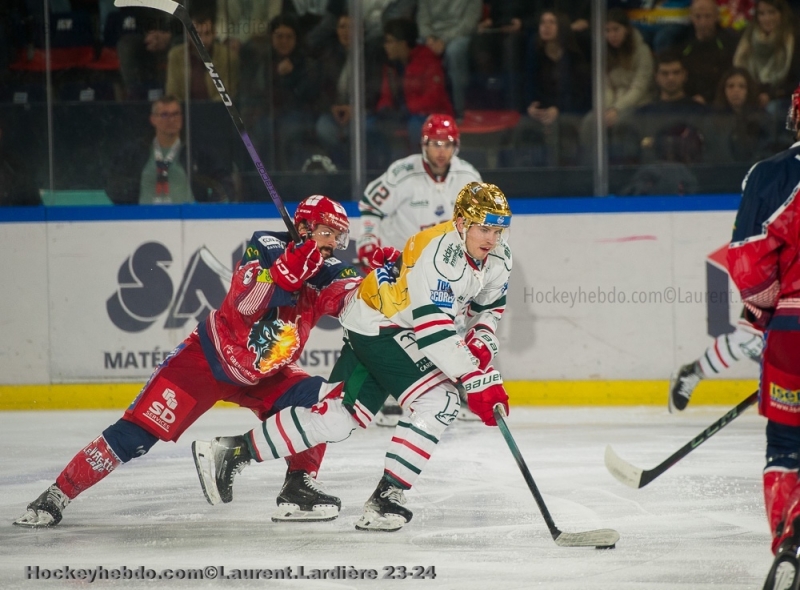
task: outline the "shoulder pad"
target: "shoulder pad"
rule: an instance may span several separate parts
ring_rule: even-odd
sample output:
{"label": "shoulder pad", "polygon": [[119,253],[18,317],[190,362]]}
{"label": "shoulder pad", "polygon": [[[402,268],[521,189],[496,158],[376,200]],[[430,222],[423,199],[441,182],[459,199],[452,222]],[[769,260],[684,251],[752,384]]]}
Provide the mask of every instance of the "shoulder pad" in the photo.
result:
{"label": "shoulder pad", "polygon": [[318,273],[308,280],[308,283],[317,288],[321,289],[328,285],[332,282],[339,279],[355,278],[362,276],[353,266],[349,265],[334,257],[326,259],[322,268]]}
{"label": "shoulder pad", "polygon": [[505,240],[501,240],[495,248],[489,253],[489,258],[500,261],[501,260],[507,271],[511,272],[512,264],[512,255],[510,247]]}
{"label": "shoulder pad", "polygon": [[274,232],[259,231],[255,232],[246,246],[242,261],[247,262],[255,260],[259,260],[263,267],[267,268],[270,267],[277,257],[281,255],[285,250],[288,238],[288,234],[283,234]]}
{"label": "shoulder pad", "polygon": [[413,155],[391,163],[386,175],[388,180],[394,183],[414,172],[417,168],[421,168],[421,156]]}

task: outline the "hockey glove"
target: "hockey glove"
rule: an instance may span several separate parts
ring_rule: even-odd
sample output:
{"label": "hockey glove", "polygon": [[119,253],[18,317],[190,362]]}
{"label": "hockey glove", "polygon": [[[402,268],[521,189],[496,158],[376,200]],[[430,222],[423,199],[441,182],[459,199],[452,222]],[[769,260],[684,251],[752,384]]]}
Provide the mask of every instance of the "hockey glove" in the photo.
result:
{"label": "hockey glove", "polygon": [[487,426],[497,426],[493,413],[493,408],[498,402],[504,405],[507,414],[509,413],[508,396],[502,384],[503,382],[499,372],[490,366],[486,371],[476,371],[463,376],[461,381],[467,395],[467,402],[470,410],[478,416]]}
{"label": "hockey glove", "polygon": [[377,248],[373,251],[368,261],[369,268],[375,269],[385,267],[391,268],[399,257],[401,252],[390,246]]}
{"label": "hockey glove", "polygon": [[372,258],[381,247],[379,238],[371,234],[367,234],[360,237],[357,251],[358,259],[360,263],[367,271],[375,268],[372,264]]}
{"label": "hockey glove", "polygon": [[494,356],[499,351],[499,344],[495,335],[487,330],[478,330],[472,329],[465,335],[465,341],[471,353],[478,360],[478,367],[481,371],[485,371],[490,364]]}
{"label": "hockey glove", "polygon": [[315,275],[321,268],[323,264],[323,259],[314,240],[309,240],[296,247],[293,241],[288,244],[285,252],[279,256],[269,271],[274,283],[283,290],[289,292],[294,292],[300,289],[304,281]]}

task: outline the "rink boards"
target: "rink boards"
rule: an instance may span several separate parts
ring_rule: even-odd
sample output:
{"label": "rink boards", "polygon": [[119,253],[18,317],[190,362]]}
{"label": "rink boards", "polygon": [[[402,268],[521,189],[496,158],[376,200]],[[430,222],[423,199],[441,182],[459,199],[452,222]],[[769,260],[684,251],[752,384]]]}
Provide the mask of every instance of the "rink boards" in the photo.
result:
{"label": "rink boards", "polygon": [[[675,367],[699,356],[717,334],[730,330],[741,309],[738,294],[724,272],[724,246],[730,237],[738,200],[736,196],[651,199],[579,199],[511,201],[515,215],[509,240],[515,258],[507,295],[507,310],[499,331],[502,352],[496,364],[508,383],[513,402],[522,404],[572,405],[661,404],[666,398],[666,381]],[[0,409],[125,407],[155,367],[225,295],[229,273],[245,242],[255,229],[282,230],[272,206],[218,206],[44,208],[2,211],[0,265],[5,279],[0,285],[2,336],[0,343]],[[735,403],[755,388],[757,364],[746,361],[730,368],[724,380],[702,382],[695,399],[698,403]],[[300,363],[311,373],[327,376],[341,347],[341,329],[331,320],[314,331]],[[354,257],[353,239],[344,259]]]}

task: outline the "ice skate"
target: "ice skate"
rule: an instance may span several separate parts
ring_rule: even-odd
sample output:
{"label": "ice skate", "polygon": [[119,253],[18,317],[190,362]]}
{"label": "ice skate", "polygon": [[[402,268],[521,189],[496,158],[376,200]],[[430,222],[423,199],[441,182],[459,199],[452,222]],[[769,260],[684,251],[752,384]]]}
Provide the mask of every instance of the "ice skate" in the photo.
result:
{"label": "ice skate", "polygon": [[26,513],[16,520],[13,524],[20,526],[32,528],[38,528],[51,527],[57,525],[62,519],[62,512],[71,500],[66,496],[56,484],[53,484],[35,500],[28,505]]}
{"label": "ice skate", "polygon": [[468,408],[467,395],[464,391],[459,391],[459,395],[461,402],[461,406],[458,413],[457,419],[464,421],[476,421],[480,422],[482,420]]}
{"label": "ice skate", "polygon": [[697,361],[684,365],[675,373],[671,376],[668,403],[668,408],[670,413],[675,413],[685,409],[694,390],[703,377],[702,369],[700,368],[699,363]]}
{"label": "ice skate", "polygon": [[337,518],[341,507],[341,502],[339,498],[326,493],[315,479],[309,474],[303,471],[296,471],[288,473],[282,489],[276,501],[278,508],[271,518],[275,522],[329,521]]}
{"label": "ice skate", "polygon": [[396,427],[403,415],[403,409],[392,396],[388,397],[380,411],[375,416],[375,422],[378,426],[389,427]]}
{"label": "ice skate", "polygon": [[782,542],[776,554],[775,559],[766,580],[762,590],[798,590],[800,587],[800,562],[798,556],[800,551],[796,534]]}
{"label": "ice skate", "polygon": [[397,531],[412,519],[413,513],[401,505],[407,503],[402,489],[395,486],[384,477],[379,483],[375,491],[365,505],[363,514],[355,526],[356,530],[390,532]]}
{"label": "ice skate", "polygon": [[232,488],[235,476],[239,474],[250,462],[252,458],[250,451],[243,436],[234,437],[218,437],[209,442],[203,441],[193,441],[192,448],[195,465],[205,497],[210,504],[229,503],[233,500]]}

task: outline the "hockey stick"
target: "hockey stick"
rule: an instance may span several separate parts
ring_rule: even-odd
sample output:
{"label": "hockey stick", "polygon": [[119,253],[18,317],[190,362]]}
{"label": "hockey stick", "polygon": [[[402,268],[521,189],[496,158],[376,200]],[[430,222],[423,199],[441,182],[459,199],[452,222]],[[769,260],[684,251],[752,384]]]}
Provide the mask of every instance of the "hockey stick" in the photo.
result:
{"label": "hockey stick", "polygon": [[654,468],[645,470],[634,466],[619,457],[609,444],[606,448],[605,455],[605,464],[607,469],[616,479],[633,488],[642,488],[659,476],[733,420],[745,410],[756,402],[758,398],[758,391],[754,392],[697,436]]}
{"label": "hockey stick", "polygon": [[504,406],[497,403],[494,407],[494,416],[502,434],[530,490],[556,544],[563,547],[579,547],[614,548],[620,536],[618,532],[612,529],[600,529],[575,533],[568,533],[560,531],[556,526],[550,514],[527,466],[519,450],[504,419],[506,415]]}
{"label": "hockey stick", "polygon": [[200,56],[245,146],[272,200],[279,212],[293,241],[298,245],[302,241],[286,208],[252,143],[242,121],[241,117],[216,70],[210,56],[205,48],[189,15],[184,6],[172,0],[114,0],[115,7],[140,7],[156,9],[175,16],[181,21],[197,49]]}

